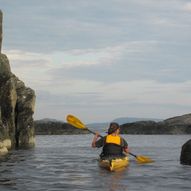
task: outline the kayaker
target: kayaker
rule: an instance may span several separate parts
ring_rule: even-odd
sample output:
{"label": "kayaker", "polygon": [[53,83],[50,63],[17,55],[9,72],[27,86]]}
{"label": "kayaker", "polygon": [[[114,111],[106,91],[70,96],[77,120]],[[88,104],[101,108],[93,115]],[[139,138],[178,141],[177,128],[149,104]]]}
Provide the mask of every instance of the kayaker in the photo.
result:
{"label": "kayaker", "polygon": [[103,147],[102,152],[100,156],[101,158],[116,157],[123,157],[127,156],[123,153],[128,153],[128,145],[125,139],[123,139],[120,135],[120,127],[118,123],[112,122],[109,127],[108,130],[108,135],[101,137],[100,136],[99,132],[96,132],[95,136],[93,138],[92,143],[92,147],[94,148],[98,147],[97,148]]}

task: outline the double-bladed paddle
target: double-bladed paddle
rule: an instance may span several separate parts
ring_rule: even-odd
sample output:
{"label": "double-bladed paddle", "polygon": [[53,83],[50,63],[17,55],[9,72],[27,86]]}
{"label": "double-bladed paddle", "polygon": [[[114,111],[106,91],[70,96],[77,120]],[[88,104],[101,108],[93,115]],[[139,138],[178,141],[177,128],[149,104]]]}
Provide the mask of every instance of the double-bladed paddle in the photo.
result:
{"label": "double-bladed paddle", "polygon": [[[97,134],[96,133],[88,129],[85,124],[81,122],[78,118],[70,114],[68,115],[67,115],[66,119],[69,124],[79,129],[87,130],[88,131],[93,134]],[[149,163],[154,162],[153,160],[148,157],[140,155],[141,156],[138,156],[130,152],[128,153],[137,159],[135,160],[139,163]],[[104,137],[102,136],[100,135],[100,137]]]}

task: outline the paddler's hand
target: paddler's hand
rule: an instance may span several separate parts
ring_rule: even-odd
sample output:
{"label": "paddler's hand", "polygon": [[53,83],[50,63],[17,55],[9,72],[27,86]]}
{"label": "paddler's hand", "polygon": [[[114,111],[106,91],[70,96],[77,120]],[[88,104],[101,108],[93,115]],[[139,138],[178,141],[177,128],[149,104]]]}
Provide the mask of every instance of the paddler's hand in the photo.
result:
{"label": "paddler's hand", "polygon": [[95,132],[95,134],[92,141],[92,147],[94,147],[95,149],[96,145],[97,144],[95,144],[97,140],[100,135],[99,132]]}
{"label": "paddler's hand", "polygon": [[130,151],[128,147],[126,147],[125,149],[124,147],[124,152],[128,154]]}
{"label": "paddler's hand", "polygon": [[95,134],[96,140],[100,135],[100,133],[99,132],[95,132]]}

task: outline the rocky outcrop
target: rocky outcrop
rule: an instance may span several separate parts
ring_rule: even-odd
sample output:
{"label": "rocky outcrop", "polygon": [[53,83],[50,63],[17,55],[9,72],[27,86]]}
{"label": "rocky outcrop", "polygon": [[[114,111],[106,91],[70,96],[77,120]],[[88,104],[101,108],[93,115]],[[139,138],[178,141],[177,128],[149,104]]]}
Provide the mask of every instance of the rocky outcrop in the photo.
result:
{"label": "rocky outcrop", "polygon": [[161,134],[161,131],[159,127],[156,122],[152,121],[137,121],[139,122],[127,123],[120,126],[120,132],[123,134]]}
{"label": "rocky outcrop", "polygon": [[163,121],[165,124],[170,125],[191,125],[191,112],[190,114],[186,114],[181,116],[177,116],[175,117],[169,118]]}
{"label": "rocky outcrop", "polygon": [[191,134],[191,114],[187,114],[185,115],[179,116],[171,118],[165,120],[160,122],[150,121],[140,121],[132,123],[127,123],[120,126],[121,128],[121,133],[124,134]]}
{"label": "rocky outcrop", "polygon": [[187,141],[182,147],[180,159],[180,163],[184,165],[191,165],[191,139]]}
{"label": "rocky outcrop", "polygon": [[[21,81],[13,74],[12,74],[10,66],[9,61],[6,55],[0,53],[0,153],[6,153],[8,149],[16,147],[29,147],[34,146],[34,132],[33,117],[35,101],[35,92],[31,89],[25,86],[25,84]],[[2,16],[0,20],[2,22]],[[0,42],[2,42],[2,37]]]}
{"label": "rocky outcrop", "polygon": [[64,122],[55,120],[47,119],[43,119],[41,120],[37,120],[34,122],[35,126],[35,134],[38,135],[66,135],[81,134],[85,134],[89,133],[88,131],[81,129],[76,128],[69,124]]}
{"label": "rocky outcrop", "polygon": [[[186,114],[186,115],[170,118],[163,121],[158,122],[154,121],[139,121],[131,123],[127,123],[120,125],[120,130],[121,134],[146,134],[150,135],[159,134],[159,135],[166,134],[191,134],[191,126],[190,122],[191,114]],[[39,120],[35,121],[35,128],[36,134],[41,135],[50,135],[55,134],[53,135],[66,134],[78,134],[88,133],[90,132],[75,128],[67,123],[62,122],[54,119],[45,119],[43,120]],[[93,131],[98,131],[104,133],[106,132],[109,125],[109,123],[96,123],[94,124],[87,124],[88,127]]]}

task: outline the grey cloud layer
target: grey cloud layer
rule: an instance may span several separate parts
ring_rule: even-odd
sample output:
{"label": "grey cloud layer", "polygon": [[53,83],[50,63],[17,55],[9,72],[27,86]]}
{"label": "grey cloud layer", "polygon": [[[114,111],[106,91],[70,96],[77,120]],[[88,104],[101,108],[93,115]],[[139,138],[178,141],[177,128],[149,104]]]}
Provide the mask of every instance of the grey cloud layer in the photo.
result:
{"label": "grey cloud layer", "polygon": [[[147,79],[151,79],[162,82],[181,82],[190,80],[190,72],[191,70],[189,49],[183,45],[179,44],[172,44],[163,42],[165,43],[152,42],[154,43],[146,42],[141,42],[136,44],[138,48],[130,46],[130,48],[125,47],[121,51],[123,53],[110,60],[110,64],[105,63],[103,59],[99,64],[91,65],[86,65],[78,66],[70,68],[62,67],[64,68],[58,68],[50,71],[50,73],[54,79],[59,79],[63,76],[69,78],[89,80],[103,81],[109,83],[117,81],[136,80]],[[63,66],[65,61],[63,60]],[[141,48],[139,47],[141,44]]]}
{"label": "grey cloud layer", "polygon": [[9,0],[1,2],[5,15],[5,41],[5,48],[14,48],[27,49],[31,51],[42,52],[48,52],[56,50],[64,50],[69,49],[111,46],[117,42],[120,42],[136,40],[153,40],[182,41],[187,41],[191,39],[187,37],[190,35],[190,29],[191,15],[183,9],[184,1],[179,1],[175,0],[170,2],[164,1],[160,3],[156,1],[137,1],[127,1],[121,0],[117,1],[113,0],[111,1],[105,0],[101,3],[97,2],[81,0],[75,1],[63,1],[56,0],[57,4],[53,1],[32,1],[20,0],[16,2]]}

